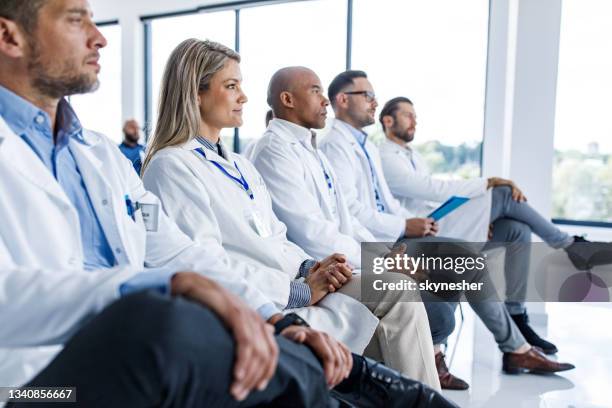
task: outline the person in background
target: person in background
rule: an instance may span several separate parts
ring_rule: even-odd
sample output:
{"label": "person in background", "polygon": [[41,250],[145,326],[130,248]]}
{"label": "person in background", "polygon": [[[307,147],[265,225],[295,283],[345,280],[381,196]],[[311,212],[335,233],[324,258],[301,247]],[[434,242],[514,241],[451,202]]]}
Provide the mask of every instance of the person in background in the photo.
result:
{"label": "person in background", "polygon": [[140,174],[141,167],[143,162],[145,149],[144,145],[139,144],[140,134],[140,127],[138,123],[135,119],[129,119],[124,123],[123,130],[124,137],[122,142],[119,146],[120,151],[131,161],[134,168],[137,173]]}

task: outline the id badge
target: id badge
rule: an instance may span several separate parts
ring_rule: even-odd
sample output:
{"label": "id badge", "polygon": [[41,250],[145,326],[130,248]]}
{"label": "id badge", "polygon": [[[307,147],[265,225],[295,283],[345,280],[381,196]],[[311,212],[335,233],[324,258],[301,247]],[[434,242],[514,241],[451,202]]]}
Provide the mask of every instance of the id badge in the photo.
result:
{"label": "id badge", "polygon": [[267,225],[266,225],[260,212],[256,210],[252,210],[254,211],[249,212],[248,216],[249,218],[249,222],[257,234],[262,237],[269,237],[271,234],[271,232]]}
{"label": "id badge", "polygon": [[145,227],[147,232],[157,232],[158,228],[159,218],[159,204],[144,204],[140,203],[139,208],[141,209],[142,217]]}

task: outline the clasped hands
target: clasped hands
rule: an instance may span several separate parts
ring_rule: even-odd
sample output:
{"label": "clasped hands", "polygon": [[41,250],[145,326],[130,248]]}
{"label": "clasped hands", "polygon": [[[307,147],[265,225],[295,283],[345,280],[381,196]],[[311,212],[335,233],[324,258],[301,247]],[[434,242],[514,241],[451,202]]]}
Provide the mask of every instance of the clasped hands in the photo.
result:
{"label": "clasped hands", "polygon": [[346,255],[335,253],[318,262],[310,269],[305,281],[311,291],[311,301],[310,305],[316,304],[329,293],[333,293],[339,289],[351,279],[353,268],[347,262]]}

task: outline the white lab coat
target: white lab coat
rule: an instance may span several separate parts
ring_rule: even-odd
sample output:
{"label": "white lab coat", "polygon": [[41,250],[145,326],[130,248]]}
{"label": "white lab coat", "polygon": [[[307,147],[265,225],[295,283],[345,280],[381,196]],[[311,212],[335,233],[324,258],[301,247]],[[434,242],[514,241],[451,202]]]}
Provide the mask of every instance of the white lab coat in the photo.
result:
{"label": "white lab coat", "polygon": [[[189,236],[196,240],[214,240],[228,255],[232,262],[232,268],[263,293],[281,309],[287,305],[291,280],[295,278],[302,262],[310,257],[298,246],[287,240],[285,225],[279,221],[273,211],[270,196],[261,176],[247,159],[237,154],[224,152],[229,161],[209,149],[205,149],[206,159],[196,151],[202,145],[194,139],[181,146],[165,148],[156,154],[145,171],[143,179],[146,187],[158,195],[166,211]],[[379,321],[364,306],[350,297],[337,293],[327,295],[318,305],[295,310],[313,327],[326,332],[345,343],[355,352],[361,353],[370,340]],[[238,179],[240,175],[234,166],[235,161],[251,189],[255,199],[250,199],[243,187],[220,171],[212,162],[216,162]]]}
{"label": "white lab coat", "polygon": [[385,138],[380,147],[380,152],[383,170],[390,189],[394,196],[399,199],[403,206],[424,217],[453,195],[471,198],[468,202],[439,221],[440,227],[439,235],[442,236],[461,239],[472,242],[485,242],[487,238],[491,207],[491,191],[487,189],[487,178],[476,178],[464,180],[445,180],[432,177],[429,168],[419,153],[410,147],[403,147]]}
{"label": "white lab coat", "polygon": [[393,197],[385,180],[377,147],[367,139],[366,148],[369,154],[379,181],[381,198],[386,208],[385,214],[377,211],[376,201],[370,167],[366,156],[361,147],[346,125],[335,118],[332,128],[321,144],[321,149],[324,153],[333,167],[350,211],[379,241],[394,242],[404,234],[406,219],[415,217],[413,213],[402,206],[398,200]]}
{"label": "white lab coat", "polygon": [[[322,258],[334,252],[345,254],[349,262],[357,269],[361,269],[361,241],[376,241],[375,237],[354,217],[350,214],[332,167],[321,150],[316,148],[316,135],[308,129],[281,119],[273,119],[264,134],[251,150],[249,158],[263,177],[272,197],[274,211],[282,222],[287,226],[287,237],[316,258]],[[329,188],[322,165],[331,180],[331,189]]]}
{"label": "white lab coat", "polygon": [[156,231],[147,232],[140,211],[136,212],[136,222],[127,213],[125,194],[134,202],[161,206],[156,197],[146,191],[131,164],[121,153],[115,144],[97,133],[83,131],[83,142],[71,139],[69,143],[96,212],[118,264],[113,268],[89,271],[83,270],[83,252],[77,211],[51,173],[24,140],[13,133],[0,116],[0,241],[0,384],[4,386],[22,385],[42,369],[61,348],[61,344],[75,332],[83,322],[119,297],[118,286],[139,272],[156,270],[161,273],[183,270],[193,270],[208,276],[239,295],[254,309],[266,303],[267,299],[230,268],[228,259],[192,242],[160,209]]}

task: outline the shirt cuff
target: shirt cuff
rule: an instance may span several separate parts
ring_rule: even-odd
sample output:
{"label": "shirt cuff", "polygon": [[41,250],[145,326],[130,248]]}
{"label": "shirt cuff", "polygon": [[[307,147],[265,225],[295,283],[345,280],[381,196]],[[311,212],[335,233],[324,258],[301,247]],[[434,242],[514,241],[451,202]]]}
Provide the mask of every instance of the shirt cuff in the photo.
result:
{"label": "shirt cuff", "polygon": [[119,292],[120,296],[125,296],[135,292],[146,290],[153,290],[165,295],[169,295],[171,291],[171,285],[170,283],[172,276],[177,272],[173,270],[158,269],[160,270],[145,270],[138,273],[123,283],[119,287]]}
{"label": "shirt cuff", "polygon": [[308,259],[304,261],[303,261],[299,268],[298,274],[298,278],[306,278],[311,268],[318,262],[313,259]]}
{"label": "shirt cuff", "polygon": [[290,290],[288,303],[286,309],[290,309],[308,306],[311,300],[311,292],[309,286],[305,283],[298,281],[290,281]]}
{"label": "shirt cuff", "polygon": [[281,314],[281,311],[274,305],[275,304],[271,302],[269,303],[264,304],[257,309],[257,313],[266,321],[271,317],[276,314]]}

